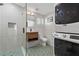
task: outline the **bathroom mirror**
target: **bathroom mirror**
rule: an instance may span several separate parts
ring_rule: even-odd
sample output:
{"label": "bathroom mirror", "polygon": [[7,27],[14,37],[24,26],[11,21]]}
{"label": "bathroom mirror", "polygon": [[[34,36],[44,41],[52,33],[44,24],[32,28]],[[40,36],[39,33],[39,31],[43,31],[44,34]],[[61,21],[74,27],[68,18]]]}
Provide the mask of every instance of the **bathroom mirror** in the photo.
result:
{"label": "bathroom mirror", "polygon": [[34,21],[30,20],[27,20],[27,26],[30,27],[34,26]]}

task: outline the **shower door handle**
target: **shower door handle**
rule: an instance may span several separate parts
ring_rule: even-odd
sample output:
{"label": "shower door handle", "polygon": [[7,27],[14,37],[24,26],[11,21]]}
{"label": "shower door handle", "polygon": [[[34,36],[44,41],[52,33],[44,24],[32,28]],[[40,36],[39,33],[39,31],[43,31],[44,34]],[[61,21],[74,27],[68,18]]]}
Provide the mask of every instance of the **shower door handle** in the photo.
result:
{"label": "shower door handle", "polygon": [[25,33],[25,28],[23,28],[23,33]]}

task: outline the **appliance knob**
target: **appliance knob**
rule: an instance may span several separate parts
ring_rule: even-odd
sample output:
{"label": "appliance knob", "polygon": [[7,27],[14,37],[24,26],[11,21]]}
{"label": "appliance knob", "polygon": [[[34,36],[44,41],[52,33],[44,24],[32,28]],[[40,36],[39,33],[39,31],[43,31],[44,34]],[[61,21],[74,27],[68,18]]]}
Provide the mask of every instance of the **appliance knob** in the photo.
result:
{"label": "appliance knob", "polygon": [[63,37],[66,38],[66,34],[64,34]]}

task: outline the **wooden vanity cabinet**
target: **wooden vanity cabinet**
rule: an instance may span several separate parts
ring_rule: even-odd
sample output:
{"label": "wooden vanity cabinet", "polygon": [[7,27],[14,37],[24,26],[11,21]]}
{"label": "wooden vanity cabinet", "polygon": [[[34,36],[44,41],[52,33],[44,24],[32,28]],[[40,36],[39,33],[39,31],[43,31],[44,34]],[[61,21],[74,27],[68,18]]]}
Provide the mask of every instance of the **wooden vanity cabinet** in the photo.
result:
{"label": "wooden vanity cabinet", "polygon": [[26,33],[28,42],[34,41],[38,40],[38,32],[28,32]]}

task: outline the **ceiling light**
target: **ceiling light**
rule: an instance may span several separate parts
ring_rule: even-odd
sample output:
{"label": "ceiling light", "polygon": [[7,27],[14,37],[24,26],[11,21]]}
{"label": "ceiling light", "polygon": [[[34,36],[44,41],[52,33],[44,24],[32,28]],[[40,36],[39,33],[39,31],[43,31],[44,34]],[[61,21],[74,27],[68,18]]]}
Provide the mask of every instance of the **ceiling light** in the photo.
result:
{"label": "ceiling light", "polygon": [[33,11],[31,14],[32,15],[34,15]]}
{"label": "ceiling light", "polygon": [[28,11],[27,14],[30,15],[32,13]]}
{"label": "ceiling light", "polygon": [[34,15],[34,13],[30,11],[28,11],[27,14],[30,15]]}

